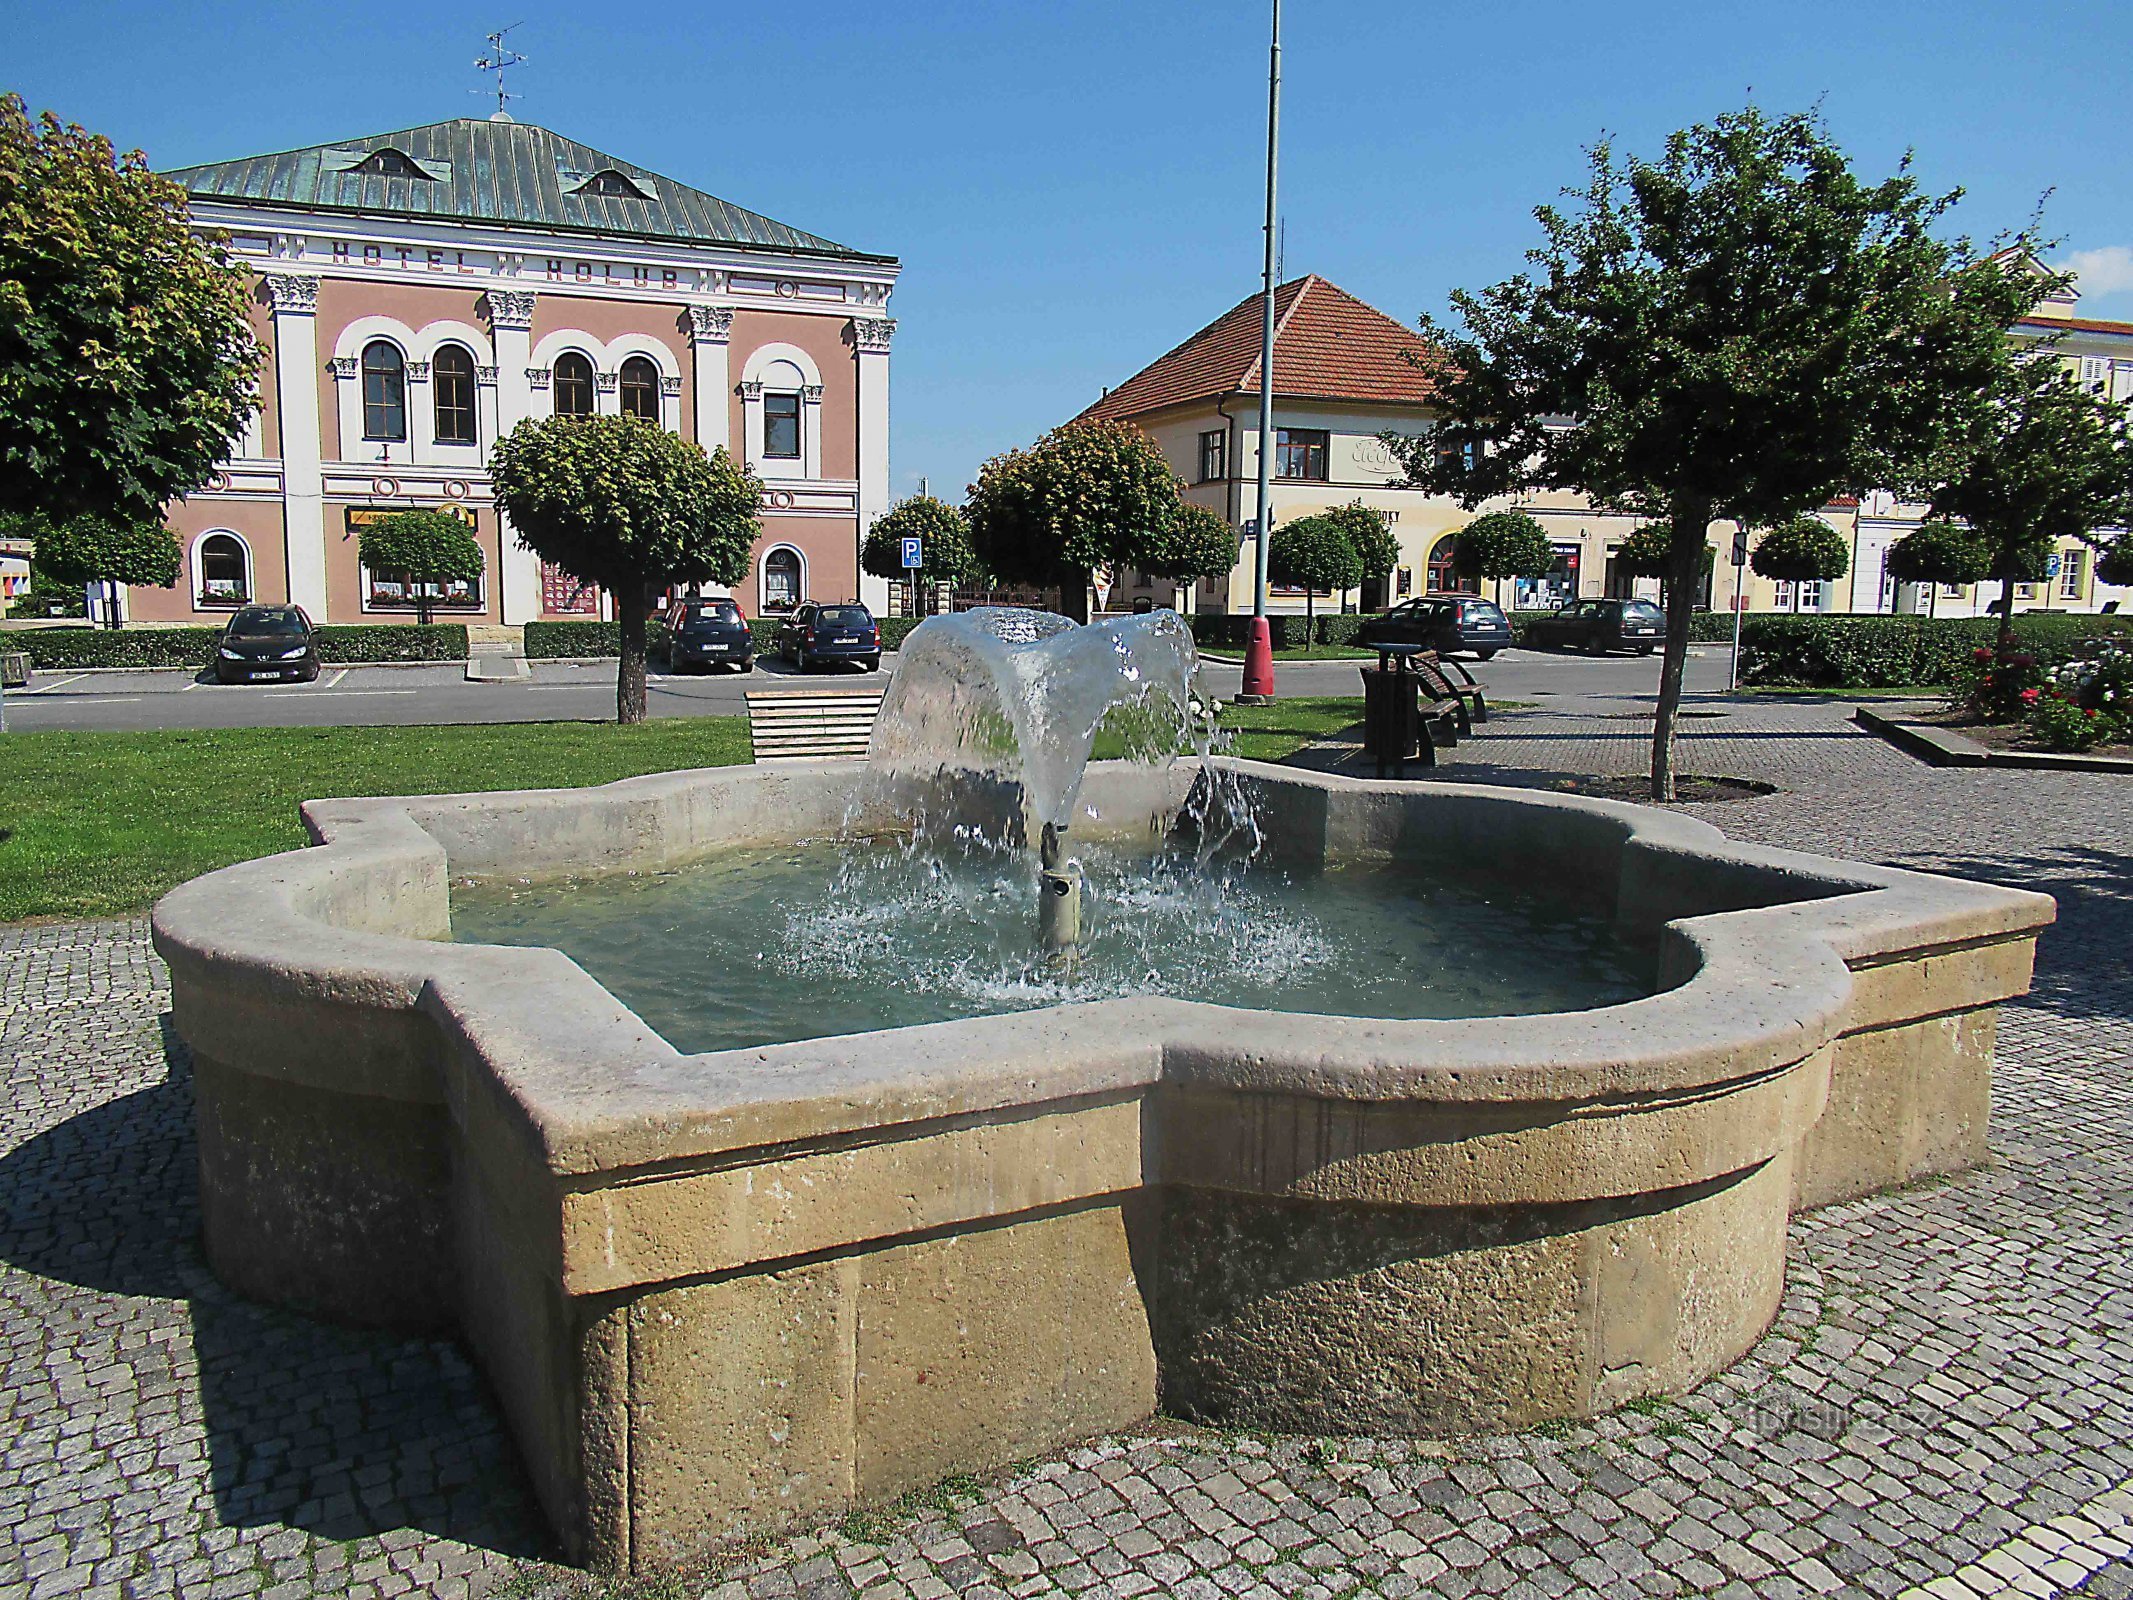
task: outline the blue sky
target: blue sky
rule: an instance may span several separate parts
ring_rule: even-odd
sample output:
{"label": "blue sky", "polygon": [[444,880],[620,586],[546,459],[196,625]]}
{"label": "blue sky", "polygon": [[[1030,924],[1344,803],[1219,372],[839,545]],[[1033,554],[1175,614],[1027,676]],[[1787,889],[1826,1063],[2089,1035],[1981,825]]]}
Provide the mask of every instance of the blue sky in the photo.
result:
{"label": "blue sky", "polygon": [[[895,487],[958,494],[984,456],[1032,439],[1256,288],[1266,21],[1264,0],[1182,0],[682,6],[341,7],[98,3],[34,6],[15,0],[0,83],[173,166],[487,112],[471,64],[489,27],[521,19],[517,114],[816,233],[904,258],[893,394]],[[2047,189],[2046,226],[2089,266],[2088,312],[2133,318],[2133,5],[1798,0],[1760,7],[1644,3],[1352,4],[1288,0],[1282,165],[1288,275],[1314,270],[1403,320],[1514,271],[1535,233],[1530,209],[1580,174],[1580,149],[1602,132],[1649,152],[1669,130],[1745,102],[1785,111],[1822,100],[1832,131],[1869,176],[1886,172],[1909,146],[1928,185],[1967,189],[1960,225],[1980,237],[2019,225]]]}

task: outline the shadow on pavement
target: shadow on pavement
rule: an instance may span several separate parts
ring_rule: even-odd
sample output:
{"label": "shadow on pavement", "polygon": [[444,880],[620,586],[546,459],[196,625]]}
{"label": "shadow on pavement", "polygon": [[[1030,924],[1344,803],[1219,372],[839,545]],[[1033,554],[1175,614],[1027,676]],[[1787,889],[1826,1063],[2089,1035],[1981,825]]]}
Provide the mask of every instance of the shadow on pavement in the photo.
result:
{"label": "shadow on pavement", "polygon": [[199,1251],[190,1063],[164,1018],[166,1080],[78,1115],[0,1157],[0,1257],[23,1271],[104,1294],[187,1300],[217,1514],[226,1525],[290,1525],[330,1540],[348,1540],[410,1527],[509,1555],[555,1555],[484,1381],[454,1344],[338,1328],[237,1298],[212,1276]]}

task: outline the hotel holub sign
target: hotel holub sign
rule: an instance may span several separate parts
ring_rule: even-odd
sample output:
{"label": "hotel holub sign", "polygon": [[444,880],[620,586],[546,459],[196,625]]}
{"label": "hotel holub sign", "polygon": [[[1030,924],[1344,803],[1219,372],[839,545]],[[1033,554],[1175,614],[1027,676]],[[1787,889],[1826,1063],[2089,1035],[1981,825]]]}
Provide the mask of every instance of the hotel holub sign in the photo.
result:
{"label": "hotel holub sign", "polygon": [[421,508],[411,506],[359,507],[345,507],[345,527],[348,532],[355,532],[376,525],[388,517],[416,509],[440,510],[460,521],[471,530],[478,526],[474,512],[465,506],[456,504],[445,504],[440,506]]}

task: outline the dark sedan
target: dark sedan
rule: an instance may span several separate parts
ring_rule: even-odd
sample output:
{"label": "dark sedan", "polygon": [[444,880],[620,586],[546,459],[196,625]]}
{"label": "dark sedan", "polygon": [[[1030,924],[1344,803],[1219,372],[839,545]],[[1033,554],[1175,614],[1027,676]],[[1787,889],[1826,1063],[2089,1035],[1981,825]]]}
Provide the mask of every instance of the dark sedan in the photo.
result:
{"label": "dark sedan", "polygon": [[798,670],[806,673],[819,663],[835,661],[858,662],[869,671],[879,670],[882,648],[876,620],[866,606],[855,602],[824,604],[805,602],[794,610],[781,625],[778,637],[779,652]]}
{"label": "dark sedan", "polygon": [[751,672],[754,666],[752,634],[736,603],[729,598],[691,598],[676,601],[668,616],[669,634],[668,658],[670,667],[676,674],[714,665],[731,667],[740,672]]}
{"label": "dark sedan", "polygon": [[262,680],[314,681],[321,672],[314,631],[307,614],[298,606],[255,606],[242,609],[231,618],[220,641],[213,665],[216,681],[226,684]]}
{"label": "dark sedan", "polygon": [[1534,618],[1525,624],[1525,641],[1529,646],[1584,650],[1596,654],[1624,649],[1648,656],[1664,641],[1666,624],[1663,611],[1649,600],[1616,598],[1572,601],[1548,616]]}
{"label": "dark sedan", "polygon": [[1513,643],[1512,627],[1500,608],[1492,601],[1464,595],[1423,595],[1361,624],[1357,640],[1365,649],[1394,644],[1414,645],[1443,654],[1466,651],[1485,661]]}

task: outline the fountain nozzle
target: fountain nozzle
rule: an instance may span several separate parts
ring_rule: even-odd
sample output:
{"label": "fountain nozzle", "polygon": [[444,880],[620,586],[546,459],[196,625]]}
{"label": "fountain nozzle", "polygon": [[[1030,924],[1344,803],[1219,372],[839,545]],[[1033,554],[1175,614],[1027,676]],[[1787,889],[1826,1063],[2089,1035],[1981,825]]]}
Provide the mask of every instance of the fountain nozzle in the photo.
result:
{"label": "fountain nozzle", "polygon": [[1040,889],[1039,922],[1040,941],[1048,956],[1060,964],[1071,965],[1079,953],[1081,918],[1082,876],[1078,864],[1064,860],[1063,830],[1049,821],[1043,825],[1040,842]]}

